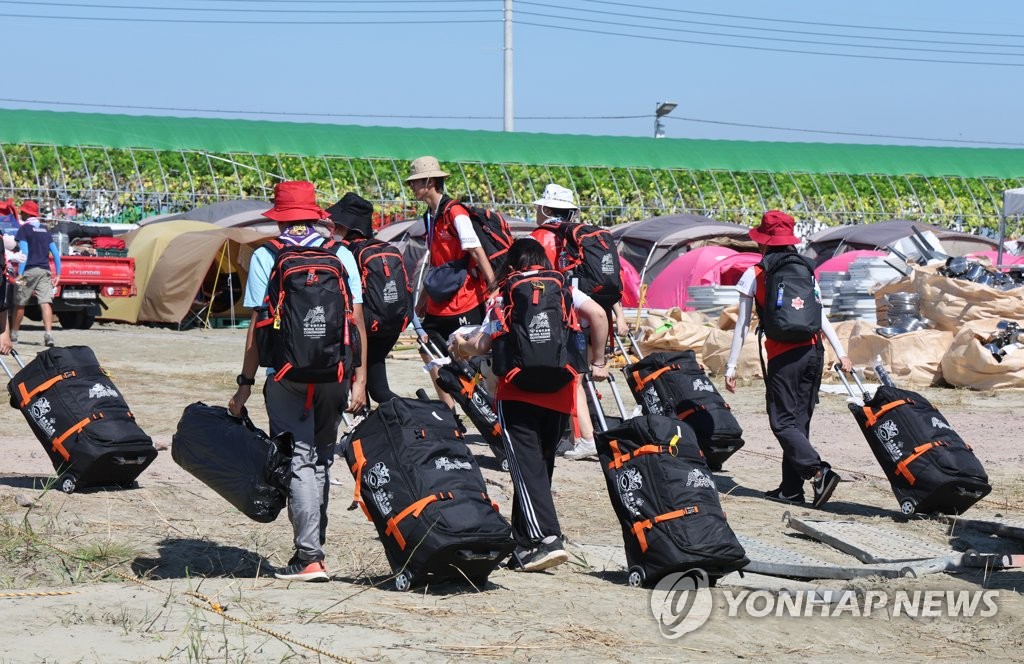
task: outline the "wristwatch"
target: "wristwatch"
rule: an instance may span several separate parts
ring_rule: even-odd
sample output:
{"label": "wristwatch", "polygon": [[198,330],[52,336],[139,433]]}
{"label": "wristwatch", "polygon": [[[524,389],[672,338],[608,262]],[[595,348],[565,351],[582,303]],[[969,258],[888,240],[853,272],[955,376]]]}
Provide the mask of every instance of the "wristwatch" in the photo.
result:
{"label": "wristwatch", "polygon": [[240,373],[236,377],[236,384],[239,386],[253,386],[255,383],[255,378],[246,377],[245,375]]}

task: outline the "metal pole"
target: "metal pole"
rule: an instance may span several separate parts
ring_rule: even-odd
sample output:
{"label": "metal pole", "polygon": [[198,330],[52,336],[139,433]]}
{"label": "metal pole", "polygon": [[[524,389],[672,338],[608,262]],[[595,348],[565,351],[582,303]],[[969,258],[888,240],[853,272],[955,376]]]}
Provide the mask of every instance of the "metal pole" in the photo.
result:
{"label": "metal pole", "polygon": [[1004,209],[1000,215],[1000,221],[998,235],[998,242],[996,268],[999,269],[1002,265],[1004,246],[1006,221],[1005,210],[1005,201],[1004,204]]}
{"label": "metal pole", "polygon": [[512,21],[512,0],[504,0],[504,94],[503,131],[508,132],[514,131],[513,124],[513,44]]}

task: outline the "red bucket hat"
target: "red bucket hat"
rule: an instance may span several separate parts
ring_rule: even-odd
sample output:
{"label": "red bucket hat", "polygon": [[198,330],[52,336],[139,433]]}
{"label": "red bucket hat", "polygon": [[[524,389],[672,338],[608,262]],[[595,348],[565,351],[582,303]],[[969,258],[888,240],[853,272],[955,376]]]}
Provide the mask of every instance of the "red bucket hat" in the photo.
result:
{"label": "red bucket hat", "polygon": [[33,200],[25,200],[19,209],[19,212],[27,215],[31,217],[39,217],[39,207],[37,202]]}
{"label": "red bucket hat", "polygon": [[770,210],[763,215],[759,226],[750,229],[748,235],[759,244],[771,246],[797,245],[800,241],[793,232],[795,221],[793,217],[778,210]]}
{"label": "red bucket hat", "polygon": [[15,206],[14,199],[10,198],[4,200],[0,198],[0,215],[14,215],[17,211],[17,207]]}
{"label": "red bucket hat", "polygon": [[274,197],[274,206],[269,210],[263,213],[264,216],[278,222],[288,222],[322,220],[329,218],[329,214],[317,205],[314,185],[307,181],[287,181],[275,184]]}

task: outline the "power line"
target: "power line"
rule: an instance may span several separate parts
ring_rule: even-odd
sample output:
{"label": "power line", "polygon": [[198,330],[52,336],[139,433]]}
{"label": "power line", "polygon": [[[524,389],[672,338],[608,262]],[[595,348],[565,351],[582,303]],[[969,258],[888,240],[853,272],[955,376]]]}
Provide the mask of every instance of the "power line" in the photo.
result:
{"label": "power line", "polygon": [[800,30],[790,30],[773,26],[747,26],[730,23],[724,23],[671,18],[641,15],[632,13],[606,11],[597,9],[582,9],[568,6],[522,0],[516,0],[518,5],[527,5],[545,8],[614,16],[619,16],[664,22],[715,27],[735,28],[744,30],[761,31],[769,31],[773,33],[781,33],[814,36],[845,37],[869,40],[920,43],[928,43],[961,46],[982,46],[1006,48],[1024,48],[1024,44],[994,44],[987,42],[954,42],[947,39],[916,39],[905,37],[889,37]]}
{"label": "power line", "polygon": [[[382,114],[372,114],[305,112],[264,111],[221,109],[209,109],[185,107],[173,107],[100,103],[74,102],[43,100],[0,98],[0,102],[36,104],[41,105],[87,107],[140,110],[231,114],[240,115],[281,116],[292,117],[326,117],[349,118],[468,120],[501,120],[503,116],[482,116],[466,115],[462,116]],[[635,115],[575,116],[516,116],[521,120],[603,120],[648,119],[650,114]]]}
{"label": "power line", "polygon": [[436,24],[466,24],[495,23],[495,20],[479,19],[460,20],[456,19],[430,20],[426,19],[414,20],[362,21],[336,21],[324,20],[294,21],[272,20],[260,21],[256,20],[202,19],[182,19],[160,18],[64,16],[12,14],[0,13],[0,16],[11,18],[22,18],[88,21],[134,22],[164,24],[211,24],[272,25],[276,26],[287,25],[409,25]]}
{"label": "power line", "polygon": [[11,4],[41,6],[53,6],[88,9],[110,9],[160,11],[187,12],[247,13],[267,13],[364,14],[395,14],[428,13],[434,14],[499,13],[500,9],[383,9],[279,9],[225,8],[198,7],[192,8],[157,6],[131,5],[124,5],[38,1],[0,0],[0,4]]}
{"label": "power line", "polygon": [[781,19],[686,10],[643,5],[638,5],[608,0],[581,0],[587,3],[628,7],[635,9],[648,9],[660,11],[727,18],[778,23],[790,23],[804,25],[858,29],[881,30],[888,31],[972,36],[1007,37],[1024,39],[1024,35],[1020,34],[986,33],[906,28],[895,28],[884,26],[872,26],[806,21],[791,19]]}
{"label": "power line", "polygon": [[888,46],[875,44],[859,44],[827,41],[805,40],[714,32],[668,27],[641,25],[630,23],[564,16],[525,11],[518,11],[519,15],[569,20],[573,21],[642,29],[651,29],[671,32],[704,35],[718,37],[748,39],[767,41],[840,47],[898,50],[919,52],[1020,57],[1024,57],[1024,54],[1018,54],[981,51],[952,51],[947,48],[943,49],[911,47]]}
{"label": "power line", "polygon": [[[501,120],[501,115],[424,115],[333,113],[241,110],[118,104],[4,98],[0,98],[0,102],[45,105],[157,111],[165,111],[295,117],[323,117],[346,118],[459,120]],[[688,117],[666,116],[669,120],[687,122],[804,133],[920,141],[942,143],[977,144],[1000,146],[1024,147],[1024,143],[893,135],[835,130],[821,130],[735,122]],[[533,121],[620,120],[650,119],[652,115],[648,113],[632,115],[575,116],[517,116],[516,120]]]}
{"label": "power line", "polygon": [[940,60],[932,59],[888,56],[826,52],[795,49],[781,49],[746,45],[726,44],[711,42],[645,35],[628,34],[574,27],[559,26],[522,21],[514,19],[514,23],[521,25],[574,32],[608,35],[619,37],[635,38],[675,43],[681,43],[767,52],[774,52],[807,55],[819,55],[848,58],[888,61],[911,62],[918,62],[934,64],[956,64],[1013,67],[1024,67],[1024,63],[1013,63],[978,61]]}
{"label": "power line", "polygon": [[667,116],[669,120],[760,129],[764,129],[805,133],[892,139],[950,143],[979,144],[1005,146],[1024,147],[1024,143],[995,141],[920,137],[843,131],[829,130],[821,130],[743,123],[685,117]]}

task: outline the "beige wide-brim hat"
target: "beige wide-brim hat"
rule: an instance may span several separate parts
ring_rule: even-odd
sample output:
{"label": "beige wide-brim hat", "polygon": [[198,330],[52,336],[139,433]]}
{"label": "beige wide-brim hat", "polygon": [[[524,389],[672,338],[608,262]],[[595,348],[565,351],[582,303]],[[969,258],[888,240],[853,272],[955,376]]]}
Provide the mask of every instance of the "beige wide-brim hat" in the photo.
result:
{"label": "beige wide-brim hat", "polygon": [[410,165],[410,175],[404,180],[407,182],[432,177],[447,177],[450,175],[441,169],[438,160],[432,156],[423,156],[412,161]]}
{"label": "beige wide-brim hat", "polygon": [[533,201],[535,205],[547,207],[553,209],[579,209],[574,200],[574,195],[572,191],[567,188],[550,182],[545,188],[540,199]]}

